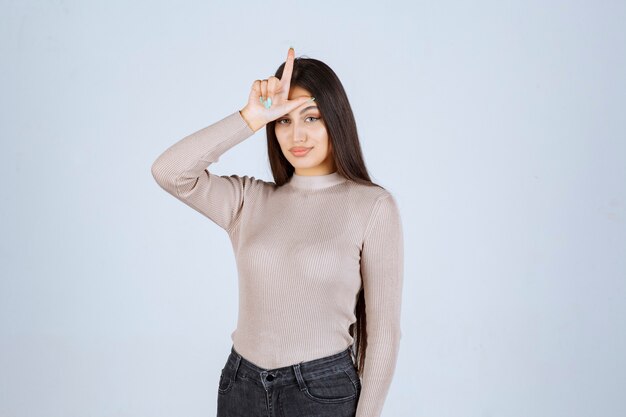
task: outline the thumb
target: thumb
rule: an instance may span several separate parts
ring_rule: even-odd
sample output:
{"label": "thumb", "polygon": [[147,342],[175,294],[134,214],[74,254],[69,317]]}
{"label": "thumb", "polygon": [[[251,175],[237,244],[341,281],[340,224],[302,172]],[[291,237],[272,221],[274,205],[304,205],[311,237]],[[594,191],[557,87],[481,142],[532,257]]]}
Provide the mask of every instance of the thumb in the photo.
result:
{"label": "thumb", "polygon": [[315,101],[315,97],[310,97],[308,98],[304,97],[302,102],[299,104],[301,105],[308,102],[312,102]]}
{"label": "thumb", "polygon": [[288,112],[289,112],[298,107],[306,103],[313,102],[315,99],[315,97],[308,97],[304,96],[306,97],[300,97],[296,99],[290,100],[289,101],[289,108]]}

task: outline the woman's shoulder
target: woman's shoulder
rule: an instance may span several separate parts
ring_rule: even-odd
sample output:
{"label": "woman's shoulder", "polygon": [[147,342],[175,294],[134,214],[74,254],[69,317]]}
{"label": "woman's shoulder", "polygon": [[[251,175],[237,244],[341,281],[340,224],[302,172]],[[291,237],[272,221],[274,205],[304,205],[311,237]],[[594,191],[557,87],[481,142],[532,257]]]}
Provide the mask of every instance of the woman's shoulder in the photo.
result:
{"label": "woman's shoulder", "polygon": [[350,180],[348,182],[351,188],[354,192],[360,199],[364,199],[371,202],[371,203],[375,203],[379,200],[385,198],[395,198],[392,192],[386,188],[378,184],[372,183],[363,183]]}
{"label": "woman's shoulder", "polygon": [[222,178],[229,180],[232,184],[238,186],[245,194],[254,193],[272,191],[277,188],[276,184],[272,181],[267,181],[263,179],[250,175],[228,174],[218,175]]}

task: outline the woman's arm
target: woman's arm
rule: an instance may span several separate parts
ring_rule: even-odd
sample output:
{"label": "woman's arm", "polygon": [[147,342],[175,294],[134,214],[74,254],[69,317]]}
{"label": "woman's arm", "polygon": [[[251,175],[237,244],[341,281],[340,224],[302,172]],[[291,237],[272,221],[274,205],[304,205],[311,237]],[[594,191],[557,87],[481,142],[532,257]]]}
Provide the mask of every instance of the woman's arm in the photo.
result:
{"label": "woman's arm", "polygon": [[[229,232],[236,224],[242,208],[245,195],[248,189],[257,185],[263,185],[264,181],[247,176],[227,175],[218,176],[210,173],[207,168],[210,164],[218,161],[221,154],[250,136],[265,125],[314,98],[305,96],[290,100],[288,98],[295,56],[295,50],[289,48],[281,79],[273,76],[268,79],[254,81],[245,107],[217,122],[184,138],[167,149],[152,165],[152,174],[159,185],[169,193],[204,215]],[[260,104],[266,98],[266,104]]]}
{"label": "woman's arm", "polygon": [[233,175],[216,175],[206,170],[210,164],[218,162],[220,155],[252,135],[254,131],[247,123],[239,110],[213,124],[185,137],[164,151],[152,165],[152,174],[157,183],[166,191],[181,201],[207,217],[225,230],[230,231],[240,213],[247,189],[261,181],[253,177]]}
{"label": "woman's arm", "polygon": [[394,375],[401,336],[401,328],[400,324],[403,277],[403,235],[400,215],[394,196],[387,194],[377,200],[365,234],[361,255],[361,274],[363,282],[366,313],[367,345],[362,380],[362,388],[355,417],[379,417]]}

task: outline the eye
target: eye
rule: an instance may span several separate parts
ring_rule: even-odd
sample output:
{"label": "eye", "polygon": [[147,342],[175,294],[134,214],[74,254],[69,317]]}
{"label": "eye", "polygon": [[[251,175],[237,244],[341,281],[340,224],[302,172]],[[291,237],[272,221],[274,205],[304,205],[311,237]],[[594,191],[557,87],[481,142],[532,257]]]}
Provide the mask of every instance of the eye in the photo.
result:
{"label": "eye", "polygon": [[[277,124],[287,124],[285,123],[281,123],[285,121],[290,121],[288,120],[290,119],[284,118],[276,121]],[[318,121],[320,118],[312,116],[308,116],[305,120],[310,119],[314,119],[314,121]]]}

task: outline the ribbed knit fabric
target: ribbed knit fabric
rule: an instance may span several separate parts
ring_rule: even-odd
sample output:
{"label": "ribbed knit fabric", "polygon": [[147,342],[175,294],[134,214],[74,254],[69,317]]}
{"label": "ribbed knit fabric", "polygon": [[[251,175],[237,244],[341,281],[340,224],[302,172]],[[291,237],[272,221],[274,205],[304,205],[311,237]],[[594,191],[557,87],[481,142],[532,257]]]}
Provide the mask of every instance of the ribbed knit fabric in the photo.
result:
{"label": "ribbed knit fabric", "polygon": [[205,216],[227,232],[232,243],[238,271],[239,305],[237,326],[231,335],[234,347],[242,356],[263,368],[277,368],[342,352],[354,342],[347,329],[356,319],[354,312],[358,292],[363,284],[366,306],[367,351],[356,417],[379,417],[395,371],[401,336],[400,320],[403,273],[403,233],[398,207],[392,194],[381,187],[356,183],[334,172],[328,175],[308,176],[293,175],[288,183],[282,186],[249,176],[212,174],[206,167],[218,161],[220,155],[254,134],[238,110],[223,119],[180,140],[162,153],[152,165],[152,175],[164,190]]}

